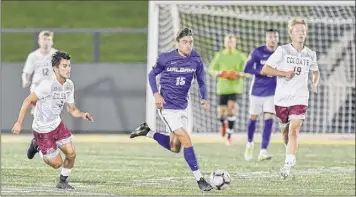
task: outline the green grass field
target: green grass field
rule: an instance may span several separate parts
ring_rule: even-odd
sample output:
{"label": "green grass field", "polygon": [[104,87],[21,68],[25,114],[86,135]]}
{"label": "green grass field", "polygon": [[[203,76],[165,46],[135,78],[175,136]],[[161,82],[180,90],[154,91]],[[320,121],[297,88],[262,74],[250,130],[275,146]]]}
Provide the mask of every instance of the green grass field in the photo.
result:
{"label": "green grass field", "polygon": [[[31,137],[27,135],[18,136],[2,135],[2,166],[1,170],[2,195],[124,195],[191,195],[195,196],[208,195],[230,195],[234,196],[251,195],[355,195],[355,141],[343,142],[331,142],[316,140],[317,144],[300,140],[301,145],[297,158],[297,165],[294,171],[296,179],[281,180],[278,175],[278,170],[282,166],[284,158],[284,147],[280,141],[274,141],[270,146],[270,152],[274,154],[274,159],[266,162],[253,161],[249,162],[243,160],[243,154],[244,146],[241,140],[228,148],[217,138],[206,137],[193,139],[201,170],[206,176],[215,169],[220,168],[226,169],[233,178],[231,186],[227,190],[201,193],[192,175],[183,158],[183,154],[173,154],[163,149],[152,140],[145,138],[138,138],[132,141],[125,135],[118,136],[108,135],[76,135],[77,161],[70,180],[76,191],[62,192],[54,189],[58,176],[59,170],[52,169],[44,164],[37,155],[33,160],[28,160],[25,155]],[[255,150],[256,155],[259,150]]]}
{"label": "green grass field", "polygon": [[[147,27],[148,21],[148,1],[1,1],[1,8],[2,28],[119,28],[143,28]],[[105,33],[101,35],[101,57],[100,61],[107,62],[145,62],[147,50],[147,34],[111,34]],[[56,33],[54,39],[55,47],[70,52],[76,62],[89,62],[93,60],[93,36],[89,33],[82,34],[70,33]],[[1,36],[2,62],[24,62],[29,52],[33,50],[34,42],[34,38],[33,34],[27,33],[3,33]]]}

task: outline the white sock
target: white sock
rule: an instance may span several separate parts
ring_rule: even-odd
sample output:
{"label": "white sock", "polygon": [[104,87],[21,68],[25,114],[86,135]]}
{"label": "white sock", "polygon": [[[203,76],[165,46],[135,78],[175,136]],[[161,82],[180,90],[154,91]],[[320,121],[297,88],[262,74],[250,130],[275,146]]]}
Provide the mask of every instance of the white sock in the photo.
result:
{"label": "white sock", "polygon": [[260,151],[260,155],[261,154],[267,153],[267,149],[261,149]]}
{"label": "white sock", "polygon": [[251,148],[255,147],[254,146],[254,142],[253,141],[251,142],[247,142],[246,147]]}
{"label": "white sock", "polygon": [[296,163],[296,156],[292,154],[286,154],[285,163],[285,165],[290,166],[294,166]]}
{"label": "white sock", "polygon": [[196,180],[198,181],[201,180],[199,179],[203,177],[203,176],[200,171],[201,170],[195,170],[197,171],[193,171],[193,174]]}
{"label": "white sock", "polygon": [[61,173],[62,176],[68,176],[66,177],[70,176],[71,172],[71,169],[66,168],[62,168]]}
{"label": "white sock", "polygon": [[231,134],[235,132],[234,131],[233,129],[227,129],[227,134]]}
{"label": "white sock", "polygon": [[145,135],[148,137],[153,138],[153,137],[156,132],[154,131],[150,131]]}

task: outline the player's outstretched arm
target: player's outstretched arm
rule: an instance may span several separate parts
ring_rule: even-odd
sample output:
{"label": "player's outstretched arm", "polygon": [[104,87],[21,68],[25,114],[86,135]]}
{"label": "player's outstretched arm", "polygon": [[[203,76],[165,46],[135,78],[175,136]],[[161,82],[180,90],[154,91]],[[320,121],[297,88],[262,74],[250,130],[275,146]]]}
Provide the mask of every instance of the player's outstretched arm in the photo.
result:
{"label": "player's outstretched arm", "polygon": [[15,124],[12,129],[12,131],[13,133],[18,135],[21,132],[23,123],[26,115],[31,105],[32,104],[36,103],[39,99],[35,93],[33,92],[24,100],[21,108],[20,111],[17,122]]}
{"label": "player's outstretched arm", "polygon": [[94,121],[91,115],[88,113],[80,111],[75,105],[74,103],[67,103],[67,111],[74,117],[78,118],[82,118],[86,120],[92,121],[92,122]]}
{"label": "player's outstretched arm", "polygon": [[295,74],[294,71],[280,71],[271,67],[272,66],[265,64],[267,65],[264,65],[261,71],[261,75],[274,76],[283,77],[292,78],[294,75]]}

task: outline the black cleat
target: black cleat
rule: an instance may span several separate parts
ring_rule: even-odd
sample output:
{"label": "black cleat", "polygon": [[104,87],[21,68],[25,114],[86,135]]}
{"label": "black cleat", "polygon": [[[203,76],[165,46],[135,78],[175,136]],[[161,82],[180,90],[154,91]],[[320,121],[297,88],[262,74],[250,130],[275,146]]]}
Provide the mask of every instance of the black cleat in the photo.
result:
{"label": "black cleat", "polygon": [[56,188],[59,189],[65,189],[63,190],[68,189],[72,190],[75,188],[70,185],[69,184],[67,181],[61,181],[57,184]]}
{"label": "black cleat", "polygon": [[201,177],[199,181],[197,181],[197,182],[200,189],[200,190],[205,191],[209,191],[213,189],[213,188],[202,176],[202,179]]}
{"label": "black cleat", "polygon": [[38,146],[36,140],[34,139],[32,139],[29,147],[27,151],[27,155],[28,159],[33,159],[33,158],[35,155],[39,150],[38,151]]}
{"label": "black cleat", "polygon": [[140,136],[146,136],[147,134],[150,130],[150,129],[147,124],[148,123],[143,122],[145,123],[143,123],[136,129],[130,134],[130,138],[134,138]]}

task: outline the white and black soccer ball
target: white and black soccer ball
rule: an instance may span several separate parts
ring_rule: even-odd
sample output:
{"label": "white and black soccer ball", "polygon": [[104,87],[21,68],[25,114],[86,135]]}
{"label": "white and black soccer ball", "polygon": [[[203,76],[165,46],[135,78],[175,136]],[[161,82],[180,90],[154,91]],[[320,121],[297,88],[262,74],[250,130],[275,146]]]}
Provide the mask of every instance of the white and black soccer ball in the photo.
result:
{"label": "white and black soccer ball", "polygon": [[222,190],[227,188],[230,184],[231,180],[231,178],[229,174],[226,170],[220,169],[218,169],[216,170],[210,174],[210,183],[213,188],[218,190]]}

